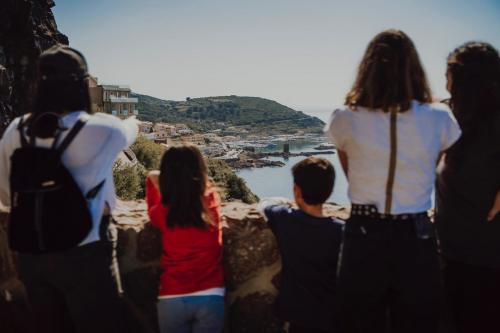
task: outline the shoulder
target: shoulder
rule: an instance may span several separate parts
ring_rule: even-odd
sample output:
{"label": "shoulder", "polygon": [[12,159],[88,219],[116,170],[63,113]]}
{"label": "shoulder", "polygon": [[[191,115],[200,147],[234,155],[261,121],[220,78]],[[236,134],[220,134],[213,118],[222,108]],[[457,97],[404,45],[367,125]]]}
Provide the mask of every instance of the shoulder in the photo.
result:
{"label": "shoulder", "polygon": [[28,117],[27,115],[23,115],[23,116],[16,117],[9,125],[7,128],[7,132],[10,128],[10,130],[15,129],[19,126],[19,124],[21,121],[22,119],[23,121]]}
{"label": "shoulder", "polygon": [[339,147],[343,146],[348,133],[350,133],[352,129],[351,126],[351,119],[355,112],[350,107],[345,106],[338,108],[334,109],[331,115],[329,120],[324,129],[324,131],[331,140]]}
{"label": "shoulder", "polygon": [[14,136],[18,135],[18,127],[22,119],[23,121],[26,115],[24,115],[14,119],[8,126],[4,132],[1,138],[3,142],[10,142]]}
{"label": "shoulder", "polygon": [[454,119],[450,108],[446,104],[442,103],[421,103],[415,102],[415,106],[414,111],[419,114],[436,119],[443,119],[441,120],[450,119]]}
{"label": "shoulder", "polygon": [[355,111],[350,107],[344,105],[344,106],[339,107],[334,109],[331,115],[330,119],[332,122],[335,118],[337,120],[350,119]]}
{"label": "shoulder", "polygon": [[294,211],[295,210],[286,205],[271,205],[264,208],[264,213],[269,220],[272,220],[282,218],[287,216],[293,214]]}

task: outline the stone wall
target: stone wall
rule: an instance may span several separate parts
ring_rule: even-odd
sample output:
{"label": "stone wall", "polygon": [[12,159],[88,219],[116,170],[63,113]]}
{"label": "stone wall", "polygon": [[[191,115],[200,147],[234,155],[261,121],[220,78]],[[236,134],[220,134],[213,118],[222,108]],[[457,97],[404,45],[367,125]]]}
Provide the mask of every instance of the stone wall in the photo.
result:
{"label": "stone wall", "polygon": [[[224,245],[223,264],[225,269],[226,301],[226,332],[235,333],[260,332],[258,333],[284,332],[282,323],[273,314],[273,304],[278,291],[281,263],[276,241],[267,224],[254,205],[249,205],[237,202],[223,203],[222,212],[224,223],[223,231]],[[149,223],[144,200],[126,202],[120,201],[114,214],[117,221],[115,227],[118,232],[117,250],[123,289],[127,297],[146,327],[145,332],[157,332],[156,306],[159,272],[159,259],[161,252],[161,242],[159,232]],[[8,249],[6,235],[6,224],[7,214],[2,214],[0,220],[0,332],[26,332],[26,300],[23,286],[17,278],[15,262],[15,258]],[[342,218],[346,217],[347,212],[344,208],[330,205],[328,214]]]}
{"label": "stone wall", "polygon": [[[278,292],[281,267],[281,261],[275,238],[261,214],[257,211],[256,206],[237,202],[223,203],[222,212],[224,221],[223,234],[224,244],[223,263],[225,272],[226,300],[226,332],[235,333],[258,333],[284,332],[282,323],[273,314],[273,304]],[[120,202],[115,214],[117,220],[119,233],[118,243],[119,261],[125,292],[153,325],[156,319],[155,306],[158,277],[158,261],[161,251],[161,245],[159,236],[155,229],[149,225],[144,201]],[[327,205],[327,214],[341,218],[346,218],[349,212],[341,206]]]}
{"label": "stone wall", "polygon": [[6,125],[17,115],[24,113],[31,108],[33,101],[33,92],[36,70],[36,60],[41,52],[57,43],[68,44],[68,38],[58,31],[51,9],[54,5],[54,0],[2,0],[0,14],[0,134],[4,130]]}

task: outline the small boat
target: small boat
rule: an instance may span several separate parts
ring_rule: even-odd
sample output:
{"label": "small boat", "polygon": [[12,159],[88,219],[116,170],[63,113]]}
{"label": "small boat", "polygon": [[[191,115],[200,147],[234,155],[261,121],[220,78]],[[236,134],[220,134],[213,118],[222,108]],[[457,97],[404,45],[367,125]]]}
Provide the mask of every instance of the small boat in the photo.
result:
{"label": "small boat", "polygon": [[318,146],[313,148],[313,149],[318,150],[330,150],[335,149],[335,145],[328,143],[323,143]]}

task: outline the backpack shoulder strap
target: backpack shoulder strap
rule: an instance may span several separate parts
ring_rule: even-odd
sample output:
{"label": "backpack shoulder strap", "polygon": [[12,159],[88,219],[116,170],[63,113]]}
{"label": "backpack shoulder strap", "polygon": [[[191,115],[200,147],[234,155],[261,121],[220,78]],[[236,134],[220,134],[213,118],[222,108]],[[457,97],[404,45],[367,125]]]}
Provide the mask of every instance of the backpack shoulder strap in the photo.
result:
{"label": "backpack shoulder strap", "polygon": [[71,129],[59,146],[56,149],[59,155],[62,155],[82,128],[83,128],[86,123],[88,119],[89,118],[80,118]]}

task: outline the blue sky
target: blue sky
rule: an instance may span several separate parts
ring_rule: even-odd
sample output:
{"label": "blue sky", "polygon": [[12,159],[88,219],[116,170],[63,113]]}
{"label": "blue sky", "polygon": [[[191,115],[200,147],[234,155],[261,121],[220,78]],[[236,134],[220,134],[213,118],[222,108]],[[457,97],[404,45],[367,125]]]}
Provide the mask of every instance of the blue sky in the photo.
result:
{"label": "blue sky", "polygon": [[129,84],[134,91],[162,98],[180,100],[189,97],[225,95],[259,96],[272,99],[297,109],[308,111],[327,110],[343,103],[343,98],[353,81],[357,66],[370,39],[377,33],[387,28],[398,28],[410,35],[416,44],[434,92],[439,97],[446,97],[444,72],[446,56],[453,48],[466,41],[474,39],[487,41],[500,48],[500,1],[496,0],[433,0],[330,1],[318,0],[249,0],[57,0],[53,9],[59,29],[69,37],[70,45],[86,54],[91,72],[103,83]]}

